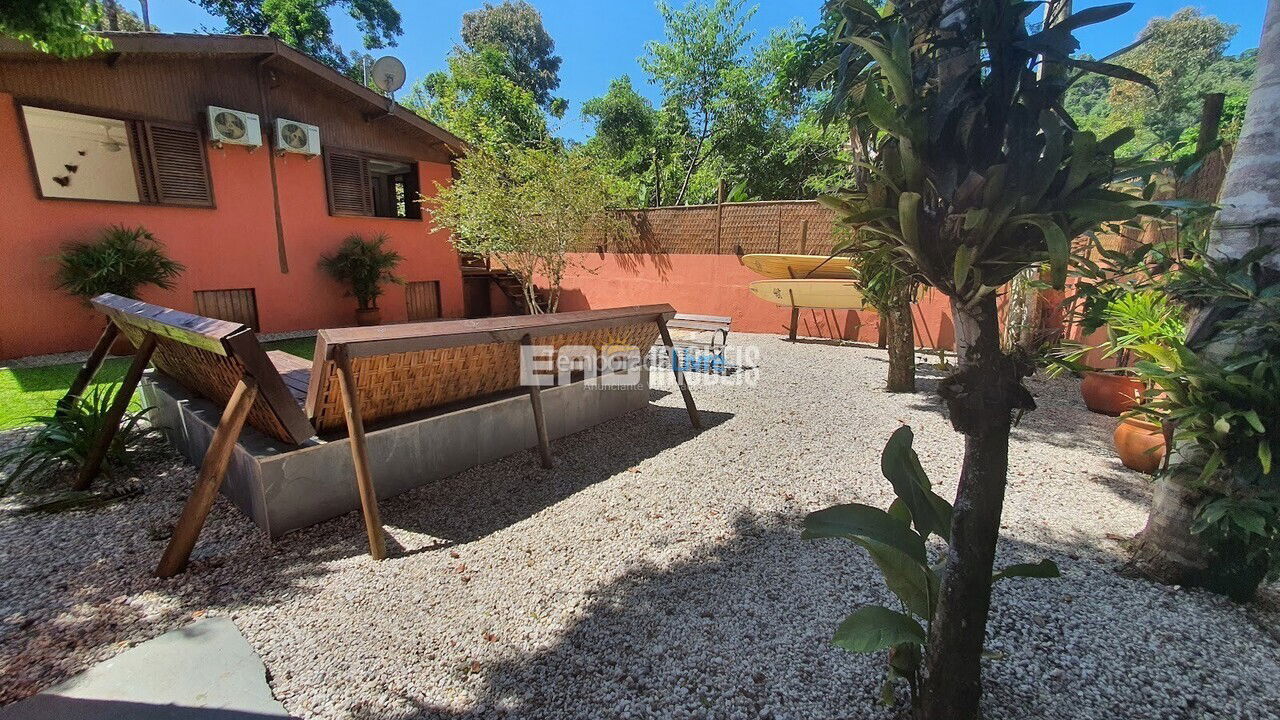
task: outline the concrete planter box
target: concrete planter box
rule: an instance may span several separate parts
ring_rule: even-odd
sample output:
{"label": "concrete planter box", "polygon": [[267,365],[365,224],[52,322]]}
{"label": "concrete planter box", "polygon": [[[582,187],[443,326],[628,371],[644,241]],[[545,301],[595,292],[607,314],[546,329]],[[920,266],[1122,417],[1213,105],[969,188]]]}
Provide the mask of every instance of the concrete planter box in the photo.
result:
{"label": "concrete planter box", "polygon": [[[434,409],[394,423],[366,427],[372,475],[379,497],[390,497],[481,464],[536,447],[536,434],[528,392],[518,391],[477,402]],[[296,449],[245,426],[220,491],[272,538],[360,509],[348,439],[344,437],[314,437]],[[541,390],[549,438],[558,439],[647,406],[649,395],[647,374],[637,386],[605,387],[582,381]],[[191,394],[173,380],[151,371],[141,385],[145,404],[154,407],[152,421],[163,429],[172,444],[194,464],[200,464],[222,412],[216,405]],[[529,463],[539,462],[530,452]]]}

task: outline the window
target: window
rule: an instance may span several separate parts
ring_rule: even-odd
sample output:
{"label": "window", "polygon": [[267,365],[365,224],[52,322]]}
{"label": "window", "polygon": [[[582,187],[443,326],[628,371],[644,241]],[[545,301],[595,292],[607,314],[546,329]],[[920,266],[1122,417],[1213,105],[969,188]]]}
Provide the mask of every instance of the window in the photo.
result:
{"label": "window", "polygon": [[22,106],[35,171],[42,197],[209,207],[214,205],[202,139],[196,127],[119,119]]}
{"label": "window", "polygon": [[326,150],[325,157],[330,214],[379,217],[421,219],[421,208],[418,200],[419,184],[416,163],[384,159],[344,151]]}

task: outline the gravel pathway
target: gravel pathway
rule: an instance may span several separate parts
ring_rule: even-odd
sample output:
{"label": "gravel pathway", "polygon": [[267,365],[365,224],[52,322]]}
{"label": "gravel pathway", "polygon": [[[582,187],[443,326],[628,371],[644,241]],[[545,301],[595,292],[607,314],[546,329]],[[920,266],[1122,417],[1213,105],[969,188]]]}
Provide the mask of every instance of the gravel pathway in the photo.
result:
{"label": "gravel pathway", "polygon": [[[763,350],[758,387],[696,387],[695,394],[709,428],[697,435],[690,429],[677,393],[661,395],[650,409],[552,444],[559,468],[544,472],[526,453],[486,465],[383,503],[383,518],[403,555],[376,565],[365,557],[362,527],[355,512],[270,545],[224,500],[215,506],[190,572],[167,582],[149,576],[193,476],[192,469],[158,446],[137,472],[148,488],[143,496],[103,510],[48,516],[0,515],[0,703],[23,697],[124,649],[205,614],[230,615],[262,656],[278,698],[298,717],[381,720],[424,717],[890,718],[899,713],[875,705],[884,658],[847,654],[827,642],[839,620],[861,604],[889,599],[867,556],[848,542],[800,542],[799,519],[807,511],[850,500],[885,506],[892,498],[877,468],[882,443],[901,422],[913,425],[923,464],[946,496],[954,493],[961,449],[926,376],[919,395],[884,394],[885,356],[871,348],[783,342],[772,336],[738,334]],[[1142,527],[1151,485],[1119,464],[1108,448],[1114,421],[1083,410],[1074,382],[1035,382],[1040,407],[1016,429],[999,563],[1055,558],[1066,576],[1056,581],[1011,581],[998,585],[988,644],[1006,657],[985,663],[987,718],[1271,718],[1280,709],[1280,644],[1267,629],[1274,595],[1247,609],[1207,593],[1162,587],[1116,574],[1124,556],[1117,540]]]}

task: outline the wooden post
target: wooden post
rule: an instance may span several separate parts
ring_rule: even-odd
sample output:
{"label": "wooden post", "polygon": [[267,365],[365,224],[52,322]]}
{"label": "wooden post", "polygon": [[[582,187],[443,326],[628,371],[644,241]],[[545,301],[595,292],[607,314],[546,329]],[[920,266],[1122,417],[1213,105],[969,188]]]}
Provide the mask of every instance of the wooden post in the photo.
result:
{"label": "wooden post", "polygon": [[676,382],[682,394],[693,427],[701,430],[702,426],[699,414],[683,373],[679,366],[673,341],[667,327],[665,318],[659,316],[657,322],[662,340],[668,352]]}
{"label": "wooden post", "polygon": [[801,222],[801,229],[799,249],[799,254],[804,255],[807,249],[807,242],[809,221],[806,219]]}
{"label": "wooden post", "polygon": [[370,555],[376,560],[384,560],[387,556],[386,545],[378,507],[378,501],[369,467],[365,433],[359,409],[355,379],[345,347],[337,347],[334,359],[337,366],[340,391],[343,399],[344,409],[359,496],[370,549]]}
{"label": "wooden post", "polygon": [[[788,290],[792,304],[791,313],[789,335],[789,341],[794,343],[797,339],[798,331],[798,326],[800,315],[800,308],[795,305],[794,296],[794,291]],[[788,268],[789,273],[794,277],[794,273]]]}
{"label": "wooden post", "polygon": [[156,336],[151,333],[146,333],[120,386],[117,394],[102,420],[102,428],[77,476],[74,486],[75,490],[84,490],[98,474],[118,431],[120,423],[126,411],[136,388],[155,348]]}
{"label": "wooden post", "polygon": [[108,321],[107,325],[94,348],[75,378],[67,392],[57,405],[56,415],[61,415],[73,406],[96,375],[119,332],[114,322]]}
{"label": "wooden post", "polygon": [[717,203],[716,234],[715,242],[716,246],[715,252],[717,255],[722,253],[722,236],[723,210],[724,206],[723,201]]}
{"label": "wooden post", "polygon": [[[546,469],[554,469],[554,463],[549,446],[549,442],[540,392],[540,386],[536,381],[530,385],[530,397],[537,435],[538,446],[542,467]],[[527,334],[521,338],[521,345],[527,347],[532,344],[531,336]]]}
{"label": "wooden post", "polygon": [[776,249],[775,252],[780,253],[782,252],[781,240],[782,238],[782,206],[780,203],[777,207],[776,233],[775,244]]}
{"label": "wooden post", "polygon": [[225,407],[202,462],[196,482],[155,572],[158,577],[168,578],[185,570],[191,553],[214,502],[244,424],[257,396],[258,389],[257,380],[245,374],[239,381]]}

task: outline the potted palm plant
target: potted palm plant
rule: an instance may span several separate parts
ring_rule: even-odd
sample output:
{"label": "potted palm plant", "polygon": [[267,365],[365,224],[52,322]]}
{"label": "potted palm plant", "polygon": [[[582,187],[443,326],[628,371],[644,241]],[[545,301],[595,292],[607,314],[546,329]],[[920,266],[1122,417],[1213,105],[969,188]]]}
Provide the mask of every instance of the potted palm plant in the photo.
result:
{"label": "potted palm plant", "polygon": [[[117,224],[105,229],[95,240],[67,244],[56,258],[58,264],[57,281],[59,288],[85,301],[103,293],[110,293],[136,299],[140,288],[150,285],[164,289],[172,289],[176,278],[185,270],[183,265],[167,256],[163,245],[144,227],[128,228]],[[132,344],[121,334],[112,347],[112,352],[119,355],[132,353]]]}
{"label": "potted palm plant", "polygon": [[389,239],[384,233],[367,240],[362,235],[354,234],[347,237],[333,254],[323,255],[320,262],[321,268],[337,281],[349,287],[348,295],[357,299],[356,324],[364,327],[381,324],[381,313],[376,300],[383,292],[383,286],[389,283],[404,284],[403,279],[394,274],[394,270],[404,259],[398,252],[384,248]]}

